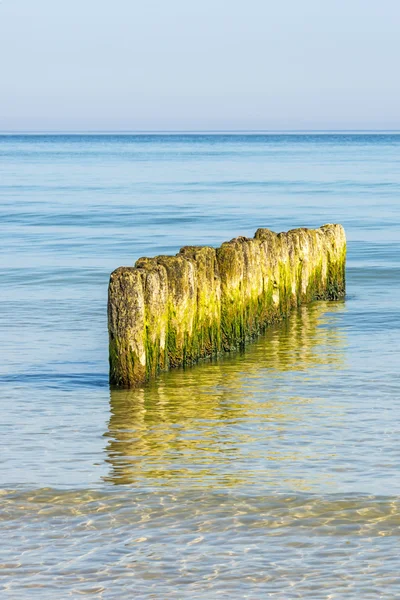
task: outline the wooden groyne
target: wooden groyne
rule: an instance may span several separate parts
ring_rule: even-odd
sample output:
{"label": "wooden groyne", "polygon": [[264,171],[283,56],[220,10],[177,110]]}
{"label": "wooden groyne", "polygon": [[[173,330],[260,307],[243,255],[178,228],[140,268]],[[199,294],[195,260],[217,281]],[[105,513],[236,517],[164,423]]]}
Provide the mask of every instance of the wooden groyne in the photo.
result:
{"label": "wooden groyne", "polygon": [[110,383],[122,387],[135,387],[156,376],[158,372],[180,366],[189,366],[203,359],[242,348],[259,334],[270,324],[288,316],[291,310],[303,303],[321,299],[335,300],[345,295],[346,238],[343,226],[330,224],[313,230],[303,228],[277,234],[267,229],[258,229],[254,238],[237,237],[218,248],[191,246],[183,247],[176,256],[160,256],[153,258],[140,258],[133,267],[120,267],[111,274],[109,287],[108,310],[110,372]]}

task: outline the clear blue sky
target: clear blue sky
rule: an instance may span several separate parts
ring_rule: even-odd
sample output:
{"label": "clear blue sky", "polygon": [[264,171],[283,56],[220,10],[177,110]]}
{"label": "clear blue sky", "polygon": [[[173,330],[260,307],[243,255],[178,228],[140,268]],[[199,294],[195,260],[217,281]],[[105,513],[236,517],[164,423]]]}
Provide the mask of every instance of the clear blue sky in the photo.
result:
{"label": "clear blue sky", "polygon": [[0,0],[0,130],[92,130],[303,129],[400,129],[400,82],[399,71],[400,43],[400,0],[53,0]]}

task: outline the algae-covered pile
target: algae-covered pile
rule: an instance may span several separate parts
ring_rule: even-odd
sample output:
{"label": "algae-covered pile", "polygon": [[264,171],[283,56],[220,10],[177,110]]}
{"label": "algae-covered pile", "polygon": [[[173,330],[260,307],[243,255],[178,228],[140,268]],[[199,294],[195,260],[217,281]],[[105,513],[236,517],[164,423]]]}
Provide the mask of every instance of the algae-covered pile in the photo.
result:
{"label": "algae-covered pile", "polygon": [[208,358],[243,347],[272,323],[286,317],[295,306],[315,300],[335,300],[345,295],[345,282],[346,238],[343,226],[330,224],[314,230],[303,228],[277,234],[267,229],[258,229],[254,238],[239,237],[224,243],[219,248],[186,246],[175,256],[160,256],[153,258],[140,258],[133,267],[120,267],[111,274],[109,287],[108,314],[111,383],[121,387],[133,387],[144,383],[160,371],[175,367],[192,365],[201,359]]}

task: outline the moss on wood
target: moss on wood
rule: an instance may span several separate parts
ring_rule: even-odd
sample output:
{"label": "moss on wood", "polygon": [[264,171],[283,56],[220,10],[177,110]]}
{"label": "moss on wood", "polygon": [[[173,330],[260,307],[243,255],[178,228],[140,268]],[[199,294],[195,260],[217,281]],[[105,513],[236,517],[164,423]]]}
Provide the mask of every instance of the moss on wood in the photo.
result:
{"label": "moss on wood", "polygon": [[303,228],[277,234],[267,229],[258,229],[254,238],[237,237],[218,248],[186,246],[175,256],[163,256],[139,259],[134,267],[121,267],[111,274],[109,289],[108,316],[110,348],[110,382],[121,387],[133,387],[155,377],[159,371],[180,366],[190,366],[199,360],[218,355],[222,351],[232,351],[243,347],[272,323],[288,316],[293,308],[314,300],[335,300],[345,295],[345,277],[346,243],[344,229],[339,225],[325,225],[315,231]]}

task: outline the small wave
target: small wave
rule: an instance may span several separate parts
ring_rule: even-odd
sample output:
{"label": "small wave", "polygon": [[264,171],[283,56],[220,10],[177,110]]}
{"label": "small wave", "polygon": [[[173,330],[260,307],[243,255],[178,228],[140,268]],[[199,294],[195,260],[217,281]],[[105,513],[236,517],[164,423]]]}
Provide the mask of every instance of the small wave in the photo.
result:
{"label": "small wave", "polygon": [[29,385],[30,386],[39,386],[42,388],[71,389],[78,387],[93,388],[108,388],[109,384],[108,374],[94,373],[90,372],[72,373],[36,372],[34,373],[13,373],[0,375],[0,384],[13,383],[19,386]]}

